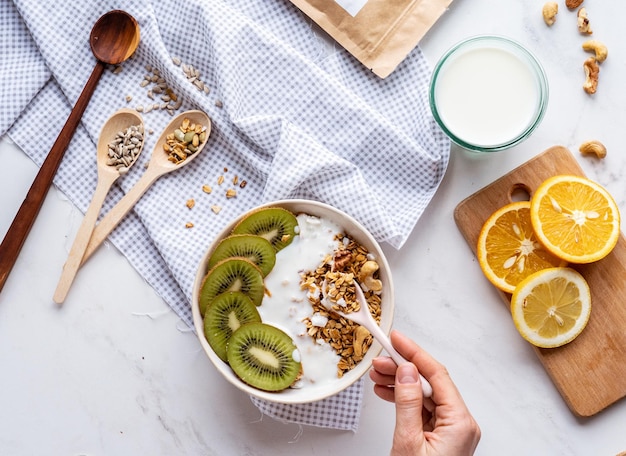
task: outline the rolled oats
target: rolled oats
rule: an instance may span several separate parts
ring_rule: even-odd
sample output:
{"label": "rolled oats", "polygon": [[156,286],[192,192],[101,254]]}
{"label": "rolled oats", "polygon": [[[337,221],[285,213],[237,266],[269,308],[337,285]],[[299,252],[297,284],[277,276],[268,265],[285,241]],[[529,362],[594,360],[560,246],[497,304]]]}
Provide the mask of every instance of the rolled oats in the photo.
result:
{"label": "rolled oats", "polygon": [[[356,300],[353,282],[354,278],[359,276],[362,266],[367,261],[371,261],[372,256],[367,249],[349,237],[339,236],[338,240],[343,240],[338,251],[333,255],[328,255],[322,262],[315,271],[307,271],[301,275],[301,289],[308,291],[308,299],[313,309],[314,321],[310,318],[304,319],[308,335],[316,340],[321,340],[329,344],[340,357],[337,366],[337,376],[341,377],[356,366],[365,356],[373,341],[373,337],[365,328],[342,317],[325,306],[321,301],[321,291],[322,283],[326,280],[328,286],[327,293],[333,308],[340,308],[343,312],[356,311],[359,306]],[[380,324],[381,310],[381,294],[372,290],[365,290],[364,294],[368,307],[376,322]],[[326,322],[324,326],[319,325],[320,318],[325,318]]]}

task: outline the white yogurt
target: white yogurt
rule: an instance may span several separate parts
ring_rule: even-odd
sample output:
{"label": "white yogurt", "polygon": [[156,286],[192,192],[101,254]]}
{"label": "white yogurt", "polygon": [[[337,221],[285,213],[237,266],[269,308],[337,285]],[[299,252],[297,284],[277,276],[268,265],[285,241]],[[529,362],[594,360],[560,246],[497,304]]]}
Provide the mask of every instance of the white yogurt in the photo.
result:
{"label": "white yogurt", "polygon": [[303,377],[296,387],[304,387],[308,384],[337,381],[337,364],[340,358],[327,342],[314,340],[307,333],[307,328],[303,321],[307,316],[316,324],[325,324],[322,316],[313,314],[313,310],[308,300],[308,292],[300,289],[301,272],[315,270],[326,257],[337,249],[339,241],[335,240],[335,236],[341,231],[339,226],[326,219],[301,214],[297,216],[300,231],[291,244],[277,253],[275,268],[265,277],[265,285],[270,295],[266,295],[258,309],[263,322],[276,326],[291,336],[297,345],[303,368]]}
{"label": "white yogurt", "polygon": [[534,72],[527,62],[513,52],[496,47],[486,46],[459,51],[459,55],[452,55],[442,66],[437,76],[435,91],[436,107],[442,122],[451,133],[459,139],[470,144],[480,146],[494,146],[506,143],[520,136],[531,124],[537,116],[540,97],[540,92]]}

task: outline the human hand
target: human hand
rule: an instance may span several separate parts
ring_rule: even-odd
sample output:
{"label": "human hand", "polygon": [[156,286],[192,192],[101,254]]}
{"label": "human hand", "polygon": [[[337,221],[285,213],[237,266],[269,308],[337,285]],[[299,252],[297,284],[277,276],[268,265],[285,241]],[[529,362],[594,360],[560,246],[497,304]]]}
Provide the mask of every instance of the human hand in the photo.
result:
{"label": "human hand", "polygon": [[[410,339],[397,331],[391,331],[391,342],[398,352],[409,361],[398,366],[389,357],[379,357],[373,360],[373,368],[370,372],[370,378],[375,382],[374,391],[381,399],[396,403],[396,421],[391,456],[440,455],[473,455],[480,438],[480,428],[470,413],[445,367],[433,358]],[[429,381],[433,389],[432,398],[424,398],[417,370]]]}

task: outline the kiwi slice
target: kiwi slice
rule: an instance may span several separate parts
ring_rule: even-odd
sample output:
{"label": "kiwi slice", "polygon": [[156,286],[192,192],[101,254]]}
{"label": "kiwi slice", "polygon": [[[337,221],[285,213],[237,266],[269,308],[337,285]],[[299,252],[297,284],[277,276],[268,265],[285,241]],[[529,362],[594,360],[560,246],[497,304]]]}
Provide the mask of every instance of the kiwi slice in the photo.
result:
{"label": "kiwi slice", "polygon": [[249,297],[240,292],[227,292],[218,296],[212,301],[205,314],[204,319],[204,334],[209,344],[215,352],[223,361],[227,362],[227,354],[226,350],[227,344],[233,332],[246,323],[257,322],[261,322],[261,317],[256,307]]}
{"label": "kiwi slice", "polygon": [[295,235],[297,234],[296,229],[298,222],[294,214],[285,209],[277,207],[271,207],[255,210],[249,214],[236,225],[231,234],[253,234],[264,238],[269,241],[277,252],[281,250],[292,242]]}
{"label": "kiwi slice", "polygon": [[235,374],[244,382],[256,388],[267,391],[281,391],[293,384],[301,372],[301,362],[294,360],[294,352],[298,349],[290,336],[276,327],[263,323],[247,323],[234,332],[227,346],[227,359]]}
{"label": "kiwi slice", "polygon": [[265,290],[263,276],[259,268],[247,259],[234,257],[223,260],[210,269],[204,279],[200,291],[198,300],[201,315],[205,315],[206,310],[212,301],[219,295],[228,291],[240,291],[249,297],[253,302],[257,306],[261,304]]}
{"label": "kiwi slice", "polygon": [[259,267],[264,277],[273,269],[276,259],[276,252],[270,242],[262,237],[248,234],[232,235],[220,241],[208,260],[208,268],[211,268],[224,259],[232,257],[242,257],[248,259]]}

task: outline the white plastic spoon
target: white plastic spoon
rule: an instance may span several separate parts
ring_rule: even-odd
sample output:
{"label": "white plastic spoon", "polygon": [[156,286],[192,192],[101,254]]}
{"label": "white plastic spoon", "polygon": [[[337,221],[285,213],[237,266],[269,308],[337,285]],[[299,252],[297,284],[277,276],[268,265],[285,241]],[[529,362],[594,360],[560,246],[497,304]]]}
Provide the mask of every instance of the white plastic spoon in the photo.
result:
{"label": "white plastic spoon", "polygon": [[[128,127],[137,126],[143,132],[143,119],[135,110],[127,109],[121,109],[111,116],[105,123],[101,131],[97,147],[97,161],[98,179],[96,188],[89,206],[77,233],[73,244],[71,248],[53,297],[54,302],[58,304],[63,303],[67,295],[80,266],[85,251],[90,239],[99,214],[105,199],[112,185],[121,175],[120,171],[114,166],[108,164],[109,158],[109,143],[115,139],[117,133],[125,131]],[[143,146],[143,139],[136,148],[129,166],[135,162]]]}
{"label": "white plastic spoon", "polygon": [[[359,305],[359,310],[352,312],[344,312],[333,307],[327,297],[326,290],[327,286],[326,279],[322,284],[323,305],[345,318],[366,328],[372,335],[383,347],[397,365],[407,362],[394,348],[387,336],[373,318],[362,290],[359,284],[355,281],[353,281],[355,288],[355,295]],[[420,374],[420,380],[424,397],[432,397],[432,388],[429,382]]]}

